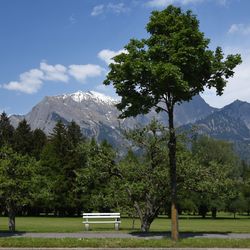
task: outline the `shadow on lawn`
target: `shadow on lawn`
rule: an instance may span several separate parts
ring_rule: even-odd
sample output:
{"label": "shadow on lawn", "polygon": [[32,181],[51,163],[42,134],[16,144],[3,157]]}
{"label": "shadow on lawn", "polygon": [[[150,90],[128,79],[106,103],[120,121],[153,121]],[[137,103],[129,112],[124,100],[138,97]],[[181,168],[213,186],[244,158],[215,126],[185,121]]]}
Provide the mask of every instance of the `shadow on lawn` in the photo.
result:
{"label": "shadow on lawn", "polygon": [[[212,238],[213,235],[216,238],[225,238],[229,236],[232,232],[230,231],[227,232],[195,232],[197,233],[189,232],[181,232],[180,234],[180,238],[184,239],[185,238]],[[131,232],[130,235],[141,238],[169,238],[171,237],[171,233],[169,232],[149,232],[145,233],[141,232]]]}
{"label": "shadow on lawn", "polygon": [[24,235],[26,232],[24,231],[18,231],[12,232],[5,230],[7,231],[0,231],[0,238],[7,237],[16,237],[20,236],[20,237]]}

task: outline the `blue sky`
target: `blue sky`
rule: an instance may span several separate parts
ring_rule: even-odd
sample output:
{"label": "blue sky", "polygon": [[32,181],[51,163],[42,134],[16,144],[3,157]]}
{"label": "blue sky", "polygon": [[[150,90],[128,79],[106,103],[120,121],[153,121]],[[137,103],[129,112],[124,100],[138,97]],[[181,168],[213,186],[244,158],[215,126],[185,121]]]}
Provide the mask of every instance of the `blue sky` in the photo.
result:
{"label": "blue sky", "polygon": [[211,48],[222,46],[226,54],[233,53],[242,53],[243,63],[237,67],[234,79],[230,80],[223,96],[217,98],[213,91],[207,91],[202,95],[209,104],[216,107],[221,107],[237,99],[250,102],[250,0],[127,0],[21,0],[0,0],[0,6],[0,111],[4,110],[9,114],[25,114],[45,96],[57,95],[81,90],[85,91],[94,90],[108,95],[115,96],[114,90],[110,87],[104,87],[102,83],[108,70],[108,65],[110,58],[121,51],[131,38],[142,38],[146,36],[145,26],[149,19],[151,11],[156,9],[161,10],[169,4],[180,6],[185,10],[191,9],[200,21],[200,28],[211,41]]}

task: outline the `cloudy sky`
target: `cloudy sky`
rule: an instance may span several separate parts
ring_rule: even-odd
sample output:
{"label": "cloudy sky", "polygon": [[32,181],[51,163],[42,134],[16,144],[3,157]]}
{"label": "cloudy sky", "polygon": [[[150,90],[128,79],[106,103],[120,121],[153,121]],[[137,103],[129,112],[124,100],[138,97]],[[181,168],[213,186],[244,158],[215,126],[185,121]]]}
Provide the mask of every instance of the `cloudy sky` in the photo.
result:
{"label": "cloudy sky", "polygon": [[131,38],[142,38],[146,36],[145,26],[149,19],[151,11],[156,9],[161,10],[169,4],[180,6],[185,10],[191,9],[200,21],[200,28],[211,41],[211,50],[218,46],[222,46],[226,54],[233,53],[241,53],[244,62],[237,67],[235,77],[229,83],[223,96],[217,98],[212,91],[207,91],[202,95],[209,104],[216,107],[221,107],[237,99],[250,102],[250,0],[244,0],[119,0],[0,0],[0,111],[4,110],[9,114],[26,114],[38,102],[45,96],[57,95],[81,90],[85,91],[94,90],[108,95],[115,96],[114,90],[110,87],[104,87],[102,83],[108,70],[107,65],[111,62],[111,58],[122,50]]}

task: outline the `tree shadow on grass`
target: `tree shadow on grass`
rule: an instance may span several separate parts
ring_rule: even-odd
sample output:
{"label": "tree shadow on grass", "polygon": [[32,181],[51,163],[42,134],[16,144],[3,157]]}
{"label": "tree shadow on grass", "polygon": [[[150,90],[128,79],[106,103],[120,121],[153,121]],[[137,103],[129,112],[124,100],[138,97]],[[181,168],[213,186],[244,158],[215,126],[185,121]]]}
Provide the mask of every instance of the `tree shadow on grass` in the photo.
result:
{"label": "tree shadow on grass", "polygon": [[22,236],[27,232],[23,231],[18,231],[12,232],[5,230],[1,230],[0,233],[0,238],[9,237],[20,237]]}
{"label": "tree shadow on grass", "polygon": [[[218,232],[214,231],[216,232],[181,232],[180,234],[180,238],[184,239],[185,238],[228,238],[228,237],[230,238],[231,231],[223,232]],[[169,232],[149,232],[145,233],[141,232],[131,232],[130,235],[141,238],[171,238],[171,233]]]}

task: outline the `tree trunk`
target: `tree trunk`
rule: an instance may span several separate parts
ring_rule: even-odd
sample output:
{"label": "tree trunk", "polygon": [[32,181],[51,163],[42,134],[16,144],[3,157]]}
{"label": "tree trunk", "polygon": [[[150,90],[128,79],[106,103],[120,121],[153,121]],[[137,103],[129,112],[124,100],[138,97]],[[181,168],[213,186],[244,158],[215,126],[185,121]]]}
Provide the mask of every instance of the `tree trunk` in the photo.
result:
{"label": "tree trunk", "polygon": [[216,219],[217,213],[217,208],[214,207],[211,209],[212,213],[212,218],[215,219]]}
{"label": "tree trunk", "polygon": [[199,210],[199,215],[201,215],[204,220],[206,216],[208,210],[206,205],[200,205]]}
{"label": "tree trunk", "polygon": [[134,230],[135,228],[135,218],[136,217],[132,216],[132,228],[130,229]]}
{"label": "tree trunk", "polygon": [[152,217],[146,217],[145,215],[141,221],[141,231],[144,232],[148,232],[149,230],[154,217],[150,218]]}
{"label": "tree trunk", "polygon": [[174,116],[173,111],[174,113],[173,105],[168,105],[169,126],[169,140],[168,144],[169,152],[170,174],[171,190],[171,234],[172,240],[177,241],[179,238],[178,217],[177,202],[177,185],[176,164],[176,138],[174,124]]}
{"label": "tree trunk", "polygon": [[15,212],[13,208],[8,208],[8,224],[9,230],[10,232],[14,232],[15,230]]}

